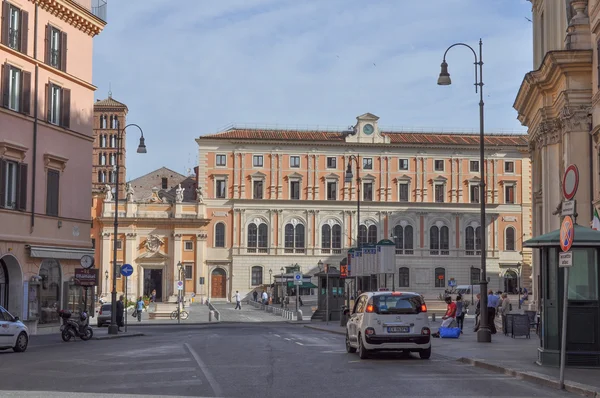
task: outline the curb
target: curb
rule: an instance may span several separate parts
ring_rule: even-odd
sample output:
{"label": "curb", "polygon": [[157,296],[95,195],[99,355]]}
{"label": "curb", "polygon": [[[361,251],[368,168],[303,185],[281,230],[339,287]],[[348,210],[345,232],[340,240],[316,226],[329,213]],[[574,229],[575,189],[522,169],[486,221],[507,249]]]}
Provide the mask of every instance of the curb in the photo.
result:
{"label": "curb", "polygon": [[91,339],[94,340],[108,340],[122,338],[136,337],[143,336],[146,334],[140,333],[128,333],[126,334],[106,335],[96,337],[96,336]]}
{"label": "curb", "polygon": [[344,335],[346,334],[342,331],[333,330],[320,327],[311,325],[304,325],[305,328],[313,329],[315,330],[332,333],[335,334]]}
{"label": "curb", "polygon": [[126,326],[130,327],[134,327],[159,326],[175,326],[180,325],[178,326],[185,325],[203,325],[219,323],[219,321],[207,322],[209,321],[203,322],[187,322],[183,321],[179,324],[175,321],[169,322],[171,323],[157,321],[156,323],[146,322],[142,322],[133,324],[129,324]]}
{"label": "curb", "polygon": [[[559,380],[549,376],[535,372],[517,370],[475,359],[462,357],[456,361],[472,366],[507,375],[536,384],[541,385],[559,390]],[[566,391],[586,397],[595,398],[600,398],[600,389],[595,387],[565,380],[564,386]]]}

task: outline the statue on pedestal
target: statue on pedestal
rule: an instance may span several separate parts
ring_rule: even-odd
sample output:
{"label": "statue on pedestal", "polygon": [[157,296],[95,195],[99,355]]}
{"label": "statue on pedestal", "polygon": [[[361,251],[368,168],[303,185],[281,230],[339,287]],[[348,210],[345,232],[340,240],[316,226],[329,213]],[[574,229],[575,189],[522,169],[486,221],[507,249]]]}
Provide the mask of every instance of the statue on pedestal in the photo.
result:
{"label": "statue on pedestal", "polygon": [[197,202],[202,204],[203,202],[203,198],[202,187],[200,186],[198,186],[196,190],[197,198]]}
{"label": "statue on pedestal", "polygon": [[182,203],[183,201],[183,193],[185,190],[185,188],[182,188],[180,183],[178,186],[176,190],[176,203]]}
{"label": "statue on pedestal", "polygon": [[131,184],[132,183],[127,183],[126,186],[126,194],[127,202],[133,202],[134,190]]}
{"label": "statue on pedestal", "polygon": [[105,187],[104,191],[105,193],[105,200],[106,202],[110,202],[113,201],[112,187],[111,189],[110,185],[106,184]]}

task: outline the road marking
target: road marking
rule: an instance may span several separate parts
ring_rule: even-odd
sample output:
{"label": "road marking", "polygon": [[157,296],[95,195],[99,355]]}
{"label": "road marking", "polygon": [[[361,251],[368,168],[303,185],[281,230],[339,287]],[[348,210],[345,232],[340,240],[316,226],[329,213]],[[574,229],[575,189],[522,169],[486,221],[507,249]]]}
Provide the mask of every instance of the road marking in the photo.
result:
{"label": "road marking", "polygon": [[301,346],[305,345],[299,342],[294,342],[297,344]]}
{"label": "road marking", "polygon": [[168,381],[154,382],[142,381],[134,383],[123,383],[104,385],[100,388],[109,390],[113,389],[139,389],[140,384],[142,384],[146,387],[153,387],[151,386],[160,387],[179,387],[185,385],[201,385],[203,384],[201,380],[178,380],[174,381]]}
{"label": "road marking", "polygon": [[193,356],[208,382],[213,390],[215,396],[224,396],[221,388],[210,372],[208,368],[197,353],[194,351],[188,343],[184,343],[184,345],[188,350],[192,356]]}
{"label": "road marking", "polygon": [[196,368],[192,367],[184,367],[182,368],[158,368],[146,369],[128,370],[108,371],[104,371],[94,372],[94,375],[112,376],[125,375],[141,375],[155,373],[175,373],[192,372],[196,372]]}
{"label": "road marking", "polygon": [[290,338],[284,338],[284,340],[288,341],[292,341],[291,340]]}
{"label": "road marking", "polygon": [[280,335],[276,334],[274,334],[274,336],[278,337],[282,337]]}

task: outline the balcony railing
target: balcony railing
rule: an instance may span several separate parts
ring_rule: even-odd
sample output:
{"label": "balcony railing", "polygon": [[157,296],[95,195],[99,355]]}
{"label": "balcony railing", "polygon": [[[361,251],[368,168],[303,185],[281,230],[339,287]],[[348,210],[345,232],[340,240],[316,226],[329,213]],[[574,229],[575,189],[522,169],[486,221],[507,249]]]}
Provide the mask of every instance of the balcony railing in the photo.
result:
{"label": "balcony railing", "polygon": [[83,7],[88,10],[94,15],[104,21],[107,21],[107,0],[73,0],[77,3]]}

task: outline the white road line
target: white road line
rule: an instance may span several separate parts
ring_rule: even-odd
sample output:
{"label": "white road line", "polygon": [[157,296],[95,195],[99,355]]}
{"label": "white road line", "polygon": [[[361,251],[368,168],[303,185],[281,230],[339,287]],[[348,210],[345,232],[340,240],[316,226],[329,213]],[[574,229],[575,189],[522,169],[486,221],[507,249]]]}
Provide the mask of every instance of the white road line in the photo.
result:
{"label": "white road line", "polygon": [[280,335],[276,334],[274,334],[274,336],[278,337],[282,337]]}
{"label": "white road line", "polygon": [[290,341],[292,340],[288,338],[284,338],[284,340],[289,341]]}
{"label": "white road line", "polygon": [[188,343],[184,343],[184,347],[185,346],[196,361],[198,365],[204,374],[205,377],[213,390],[215,396],[219,397],[224,395],[221,388],[210,372],[208,368],[197,353],[194,351]]}
{"label": "white road line", "polygon": [[305,345],[299,342],[294,342],[297,344],[301,346]]}
{"label": "white road line", "polygon": [[145,369],[129,370],[107,371],[95,371],[93,375],[104,376],[108,376],[131,375],[143,375],[155,373],[175,373],[192,372],[196,372],[196,367],[184,367],[182,368],[161,368]]}

